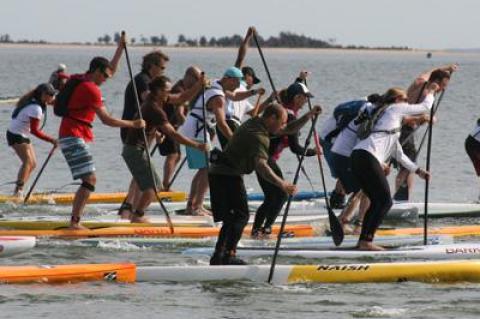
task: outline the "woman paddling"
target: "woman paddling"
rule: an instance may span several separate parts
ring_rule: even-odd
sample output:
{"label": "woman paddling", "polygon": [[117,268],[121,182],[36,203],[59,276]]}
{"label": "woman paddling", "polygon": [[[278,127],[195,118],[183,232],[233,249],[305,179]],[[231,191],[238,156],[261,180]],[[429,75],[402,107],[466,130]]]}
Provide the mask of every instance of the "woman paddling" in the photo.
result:
{"label": "woman paddling", "polygon": [[50,136],[44,133],[40,127],[40,123],[46,110],[46,106],[52,104],[56,92],[51,84],[45,83],[39,85],[33,90],[22,96],[12,114],[10,125],[6,134],[8,145],[12,147],[20,159],[22,163],[17,176],[16,186],[14,192],[14,196],[23,197],[23,188],[36,166],[36,157],[34,149],[30,142],[29,133],[56,146],[58,141]]}
{"label": "woman paddling", "polygon": [[430,173],[420,168],[405,155],[399,142],[400,129],[403,117],[407,115],[424,113],[430,109],[434,101],[434,92],[440,88],[436,83],[432,83],[427,88],[426,96],[423,102],[419,104],[408,104],[406,94],[404,90],[396,88],[389,89],[381,98],[381,108],[385,107],[383,114],[380,114],[369,135],[358,142],[354,148],[351,156],[352,170],[362,190],[370,200],[371,204],[365,215],[357,248],[365,250],[383,250],[383,247],[373,244],[373,239],[376,231],[392,204],[390,189],[385,172],[389,167],[387,163],[390,157],[394,157],[405,167],[410,171],[415,173],[424,179],[429,178]]}
{"label": "woman paddling", "polygon": [[[289,147],[292,152],[297,155],[302,155],[304,152],[304,147],[299,144],[299,130],[308,122],[308,117],[304,115],[297,121],[297,116],[299,111],[307,101],[307,98],[313,96],[305,85],[299,82],[295,82],[286,89],[280,92],[280,98],[281,102],[288,112],[288,123],[292,124],[294,120],[298,123],[295,128],[288,135],[276,136],[270,140],[268,165],[278,177],[283,178],[282,172],[277,162],[284,148]],[[271,234],[271,228],[288,197],[284,190],[265,179],[259,174],[257,174],[258,181],[264,193],[264,201],[256,212],[251,235],[256,238]],[[308,149],[305,156],[312,156],[316,155],[316,149]]]}

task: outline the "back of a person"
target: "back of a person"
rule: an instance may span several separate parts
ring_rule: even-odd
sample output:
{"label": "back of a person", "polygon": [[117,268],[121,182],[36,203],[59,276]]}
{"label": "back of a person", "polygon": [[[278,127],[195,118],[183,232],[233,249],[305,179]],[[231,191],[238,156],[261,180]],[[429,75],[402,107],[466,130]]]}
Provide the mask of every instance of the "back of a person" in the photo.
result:
{"label": "back of a person", "polygon": [[30,131],[30,118],[41,119],[42,115],[42,110],[40,106],[32,101],[28,105],[24,106],[20,112],[16,116],[16,117],[11,120],[8,130],[9,132],[27,137]]}
{"label": "back of a person", "polygon": [[91,124],[95,119],[97,109],[103,106],[101,91],[99,87],[94,82],[86,80],[78,85],[73,92],[68,104],[68,116],[63,117],[60,127],[60,137],[77,137],[84,138],[87,142],[93,140],[93,134],[91,128]]}

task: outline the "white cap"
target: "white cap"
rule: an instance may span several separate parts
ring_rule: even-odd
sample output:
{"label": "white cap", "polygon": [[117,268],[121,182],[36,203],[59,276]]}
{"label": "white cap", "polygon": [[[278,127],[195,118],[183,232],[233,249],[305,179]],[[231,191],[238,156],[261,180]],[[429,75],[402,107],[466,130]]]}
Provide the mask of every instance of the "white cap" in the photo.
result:
{"label": "white cap", "polygon": [[61,63],[60,65],[59,63],[57,70],[62,71],[66,70],[67,66],[66,68],[66,65]]}

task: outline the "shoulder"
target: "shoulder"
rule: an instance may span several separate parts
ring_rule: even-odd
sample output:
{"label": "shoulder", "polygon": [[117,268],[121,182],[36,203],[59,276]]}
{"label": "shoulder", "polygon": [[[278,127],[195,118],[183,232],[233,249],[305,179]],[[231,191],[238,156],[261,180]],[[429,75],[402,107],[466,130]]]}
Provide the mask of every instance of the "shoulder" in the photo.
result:
{"label": "shoulder", "polygon": [[101,93],[100,89],[98,85],[91,81],[83,81],[78,85],[77,89],[83,91],[84,93],[88,93],[97,95],[101,95]]}

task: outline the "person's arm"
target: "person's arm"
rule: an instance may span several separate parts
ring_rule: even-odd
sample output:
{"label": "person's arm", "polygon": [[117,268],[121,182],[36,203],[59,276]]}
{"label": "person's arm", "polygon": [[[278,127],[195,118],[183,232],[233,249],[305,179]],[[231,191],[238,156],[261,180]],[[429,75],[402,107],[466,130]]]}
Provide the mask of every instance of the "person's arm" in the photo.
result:
{"label": "person's arm", "polygon": [[[297,155],[303,155],[305,150],[305,149],[299,142],[299,136],[298,131],[297,133],[290,135],[288,135],[288,144],[291,151],[293,153]],[[310,148],[306,150],[305,156],[309,157],[312,156],[316,155],[316,150],[311,148]]]}
{"label": "person's arm", "polygon": [[175,105],[180,105],[192,99],[198,94],[199,94],[202,89],[203,86],[207,84],[207,79],[203,77],[201,77],[192,87],[180,93],[174,94],[169,94],[168,98],[168,102]]}
{"label": "person's arm", "polygon": [[257,89],[251,89],[247,91],[237,91],[233,92],[225,90],[224,92],[226,97],[230,100],[233,101],[240,101],[248,98],[257,94],[263,95],[265,93],[265,89],[263,88],[259,88]]}
{"label": "person's arm", "polygon": [[103,124],[112,127],[138,128],[144,128],[145,126],[145,121],[139,119],[131,121],[129,120],[124,120],[118,119],[113,117],[109,114],[104,106],[101,107],[96,109],[96,113]]}
{"label": "person's arm", "polygon": [[183,123],[185,123],[186,118],[185,114],[185,110],[186,106],[187,105],[183,104],[178,106],[175,108],[175,115],[177,119],[178,125],[183,125]]}
{"label": "person's arm", "polygon": [[34,118],[30,117],[30,131],[32,134],[40,139],[53,144],[54,145],[58,144],[57,143],[56,139],[44,133],[40,128],[40,121],[38,118]]}
{"label": "person's arm", "polygon": [[228,141],[233,135],[233,133],[229,127],[226,121],[226,117],[224,109],[224,98],[220,96],[218,96],[211,99],[208,104],[215,115],[217,124],[216,124],[218,128],[227,139]]}
{"label": "person's arm", "polygon": [[241,44],[239,48],[239,49],[236,61],[234,66],[238,68],[240,68],[243,66],[243,62],[246,55],[247,49],[249,45],[250,40],[253,35],[253,32],[255,32],[255,28],[253,27],[249,27],[247,31],[246,35]]}
{"label": "person's arm", "polygon": [[196,148],[204,152],[208,152],[208,148],[207,144],[197,142],[191,139],[186,137],[178,132],[169,122],[165,122],[160,128],[163,133],[168,136],[172,138],[179,143],[185,145],[195,148]]}
{"label": "person's arm", "polygon": [[112,76],[116,73],[120,59],[121,57],[126,44],[126,34],[124,33],[123,32],[119,40],[116,50],[112,59],[110,62],[110,63],[112,67]]}
{"label": "person's arm", "polygon": [[256,160],[255,171],[259,174],[266,180],[282,189],[286,194],[292,195],[297,192],[297,187],[291,183],[287,182],[275,174],[268,164],[267,159],[257,157]]}
{"label": "person's arm", "polygon": [[297,133],[306,123],[316,115],[321,113],[321,107],[319,106],[314,106],[311,111],[308,112],[298,119],[290,122],[291,123],[288,123],[286,127],[282,130],[276,135],[289,135]]}
{"label": "person's arm", "polygon": [[246,113],[252,117],[256,117],[260,114],[262,113],[266,106],[266,104],[264,103],[260,103],[262,95],[263,94],[259,94],[255,106],[250,111],[246,112]]}

